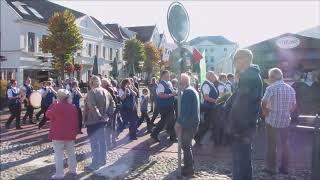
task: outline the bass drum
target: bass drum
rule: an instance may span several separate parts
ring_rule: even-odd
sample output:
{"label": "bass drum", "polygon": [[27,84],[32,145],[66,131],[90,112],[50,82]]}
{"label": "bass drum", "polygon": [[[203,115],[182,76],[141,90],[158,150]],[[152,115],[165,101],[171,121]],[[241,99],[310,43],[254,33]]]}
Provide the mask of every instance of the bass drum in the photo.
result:
{"label": "bass drum", "polygon": [[41,107],[41,103],[42,97],[41,93],[37,91],[33,91],[35,92],[32,92],[29,99],[31,106],[35,108],[39,108]]}

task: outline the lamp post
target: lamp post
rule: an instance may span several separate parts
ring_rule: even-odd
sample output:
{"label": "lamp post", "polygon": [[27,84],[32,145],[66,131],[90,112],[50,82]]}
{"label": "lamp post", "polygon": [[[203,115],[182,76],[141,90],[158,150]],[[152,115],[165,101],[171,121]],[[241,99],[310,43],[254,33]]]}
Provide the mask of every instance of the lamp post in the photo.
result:
{"label": "lamp post", "polygon": [[[183,44],[187,39],[189,35],[190,27],[189,17],[187,12],[183,5],[178,2],[174,2],[169,6],[167,14],[167,22],[169,31],[171,36],[180,49],[180,55],[178,71],[178,80],[180,83],[181,79],[181,74],[183,70],[184,61],[185,61],[184,55],[185,53],[183,49]],[[178,139],[178,169],[179,177],[181,174],[181,138],[179,134]],[[181,107],[181,88],[182,87],[178,86],[178,118],[180,117]]]}

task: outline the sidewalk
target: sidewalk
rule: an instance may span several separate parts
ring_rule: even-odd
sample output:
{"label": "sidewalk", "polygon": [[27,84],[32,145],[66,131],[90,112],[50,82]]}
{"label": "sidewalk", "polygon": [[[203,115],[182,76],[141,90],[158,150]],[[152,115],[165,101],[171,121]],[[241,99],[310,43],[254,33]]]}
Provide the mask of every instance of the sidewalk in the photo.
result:
{"label": "sidewalk", "polygon": [[[171,144],[168,139],[165,132],[161,133],[160,143],[154,143],[150,138],[149,134],[145,134],[146,128],[144,123],[140,128],[138,140],[130,142],[128,138],[128,131],[126,130],[119,135],[116,148],[108,152],[107,161],[107,166],[94,173],[84,172],[83,168],[90,163],[90,148],[86,133],[78,137],[76,143],[76,150],[78,165],[77,169],[79,174],[76,179],[147,179],[176,179],[177,171],[177,143]],[[8,131],[3,130],[4,123],[8,115],[1,115],[0,128],[0,138],[1,144],[0,148],[1,160],[1,179],[5,180],[18,179],[24,180],[28,179],[37,180],[41,180],[48,179],[54,172],[53,152],[51,144],[47,139],[48,129],[38,130],[36,125],[25,125],[22,130],[15,130],[11,129]],[[263,128],[259,130],[254,147],[254,180],[259,179],[263,180],[272,179],[294,179],[296,180],[309,179],[310,175],[311,143],[310,133],[306,132],[291,131],[290,136],[290,176],[280,175],[272,177],[262,172],[263,164],[264,145]],[[208,142],[202,147],[195,150],[195,165],[196,175],[194,179],[216,179],[218,180],[231,179],[231,158],[230,147],[215,147],[208,139],[208,134],[203,141]]]}

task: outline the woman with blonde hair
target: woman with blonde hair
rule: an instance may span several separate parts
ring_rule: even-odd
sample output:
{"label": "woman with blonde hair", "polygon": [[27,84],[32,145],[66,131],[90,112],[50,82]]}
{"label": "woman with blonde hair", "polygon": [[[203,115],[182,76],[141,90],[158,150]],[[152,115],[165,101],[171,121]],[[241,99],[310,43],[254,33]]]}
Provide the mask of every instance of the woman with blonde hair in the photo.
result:
{"label": "woman with blonde hair", "polygon": [[51,105],[50,105],[48,109],[45,114],[50,122],[49,135],[49,139],[51,139],[53,144],[56,173],[52,177],[52,179],[59,179],[64,178],[63,165],[64,154],[64,150],[68,151],[67,152],[68,160],[69,172],[68,174],[72,176],[76,176],[76,167],[75,144],[76,136],[78,133],[78,115],[76,107],[68,102],[70,97],[69,91],[64,89],[59,89],[56,95],[58,100]]}

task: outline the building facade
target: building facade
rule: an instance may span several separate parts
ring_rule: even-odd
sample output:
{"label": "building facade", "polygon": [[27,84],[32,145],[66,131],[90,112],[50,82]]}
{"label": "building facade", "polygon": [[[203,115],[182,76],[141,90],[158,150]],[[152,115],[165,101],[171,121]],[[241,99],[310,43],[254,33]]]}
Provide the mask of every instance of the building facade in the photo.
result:
{"label": "building facade", "polygon": [[20,85],[26,77],[30,77],[35,80],[39,80],[42,76],[50,76],[52,70],[51,63],[52,58],[51,54],[43,53],[39,45],[42,38],[48,34],[48,29],[47,25],[50,17],[56,12],[62,12],[67,9],[72,12],[76,19],[76,24],[78,25],[83,38],[83,49],[79,50],[75,55],[75,63],[83,64],[84,68],[80,75],[81,80],[86,81],[91,73],[95,56],[97,57],[99,68],[99,73],[103,75],[108,75],[112,68],[111,64],[115,58],[122,62],[122,55],[123,43],[109,30],[98,20],[85,14],[56,4],[49,1],[21,1],[6,0],[1,2],[1,56],[5,57],[6,61],[1,62],[1,71],[0,75],[2,80],[17,79]]}
{"label": "building facade", "polygon": [[205,55],[207,71],[214,71],[217,73],[233,73],[234,69],[232,63],[232,56],[238,47],[237,43],[232,42],[225,38],[221,36],[201,36],[203,37],[199,37],[192,39],[188,44],[196,48],[201,52],[205,52]]}

